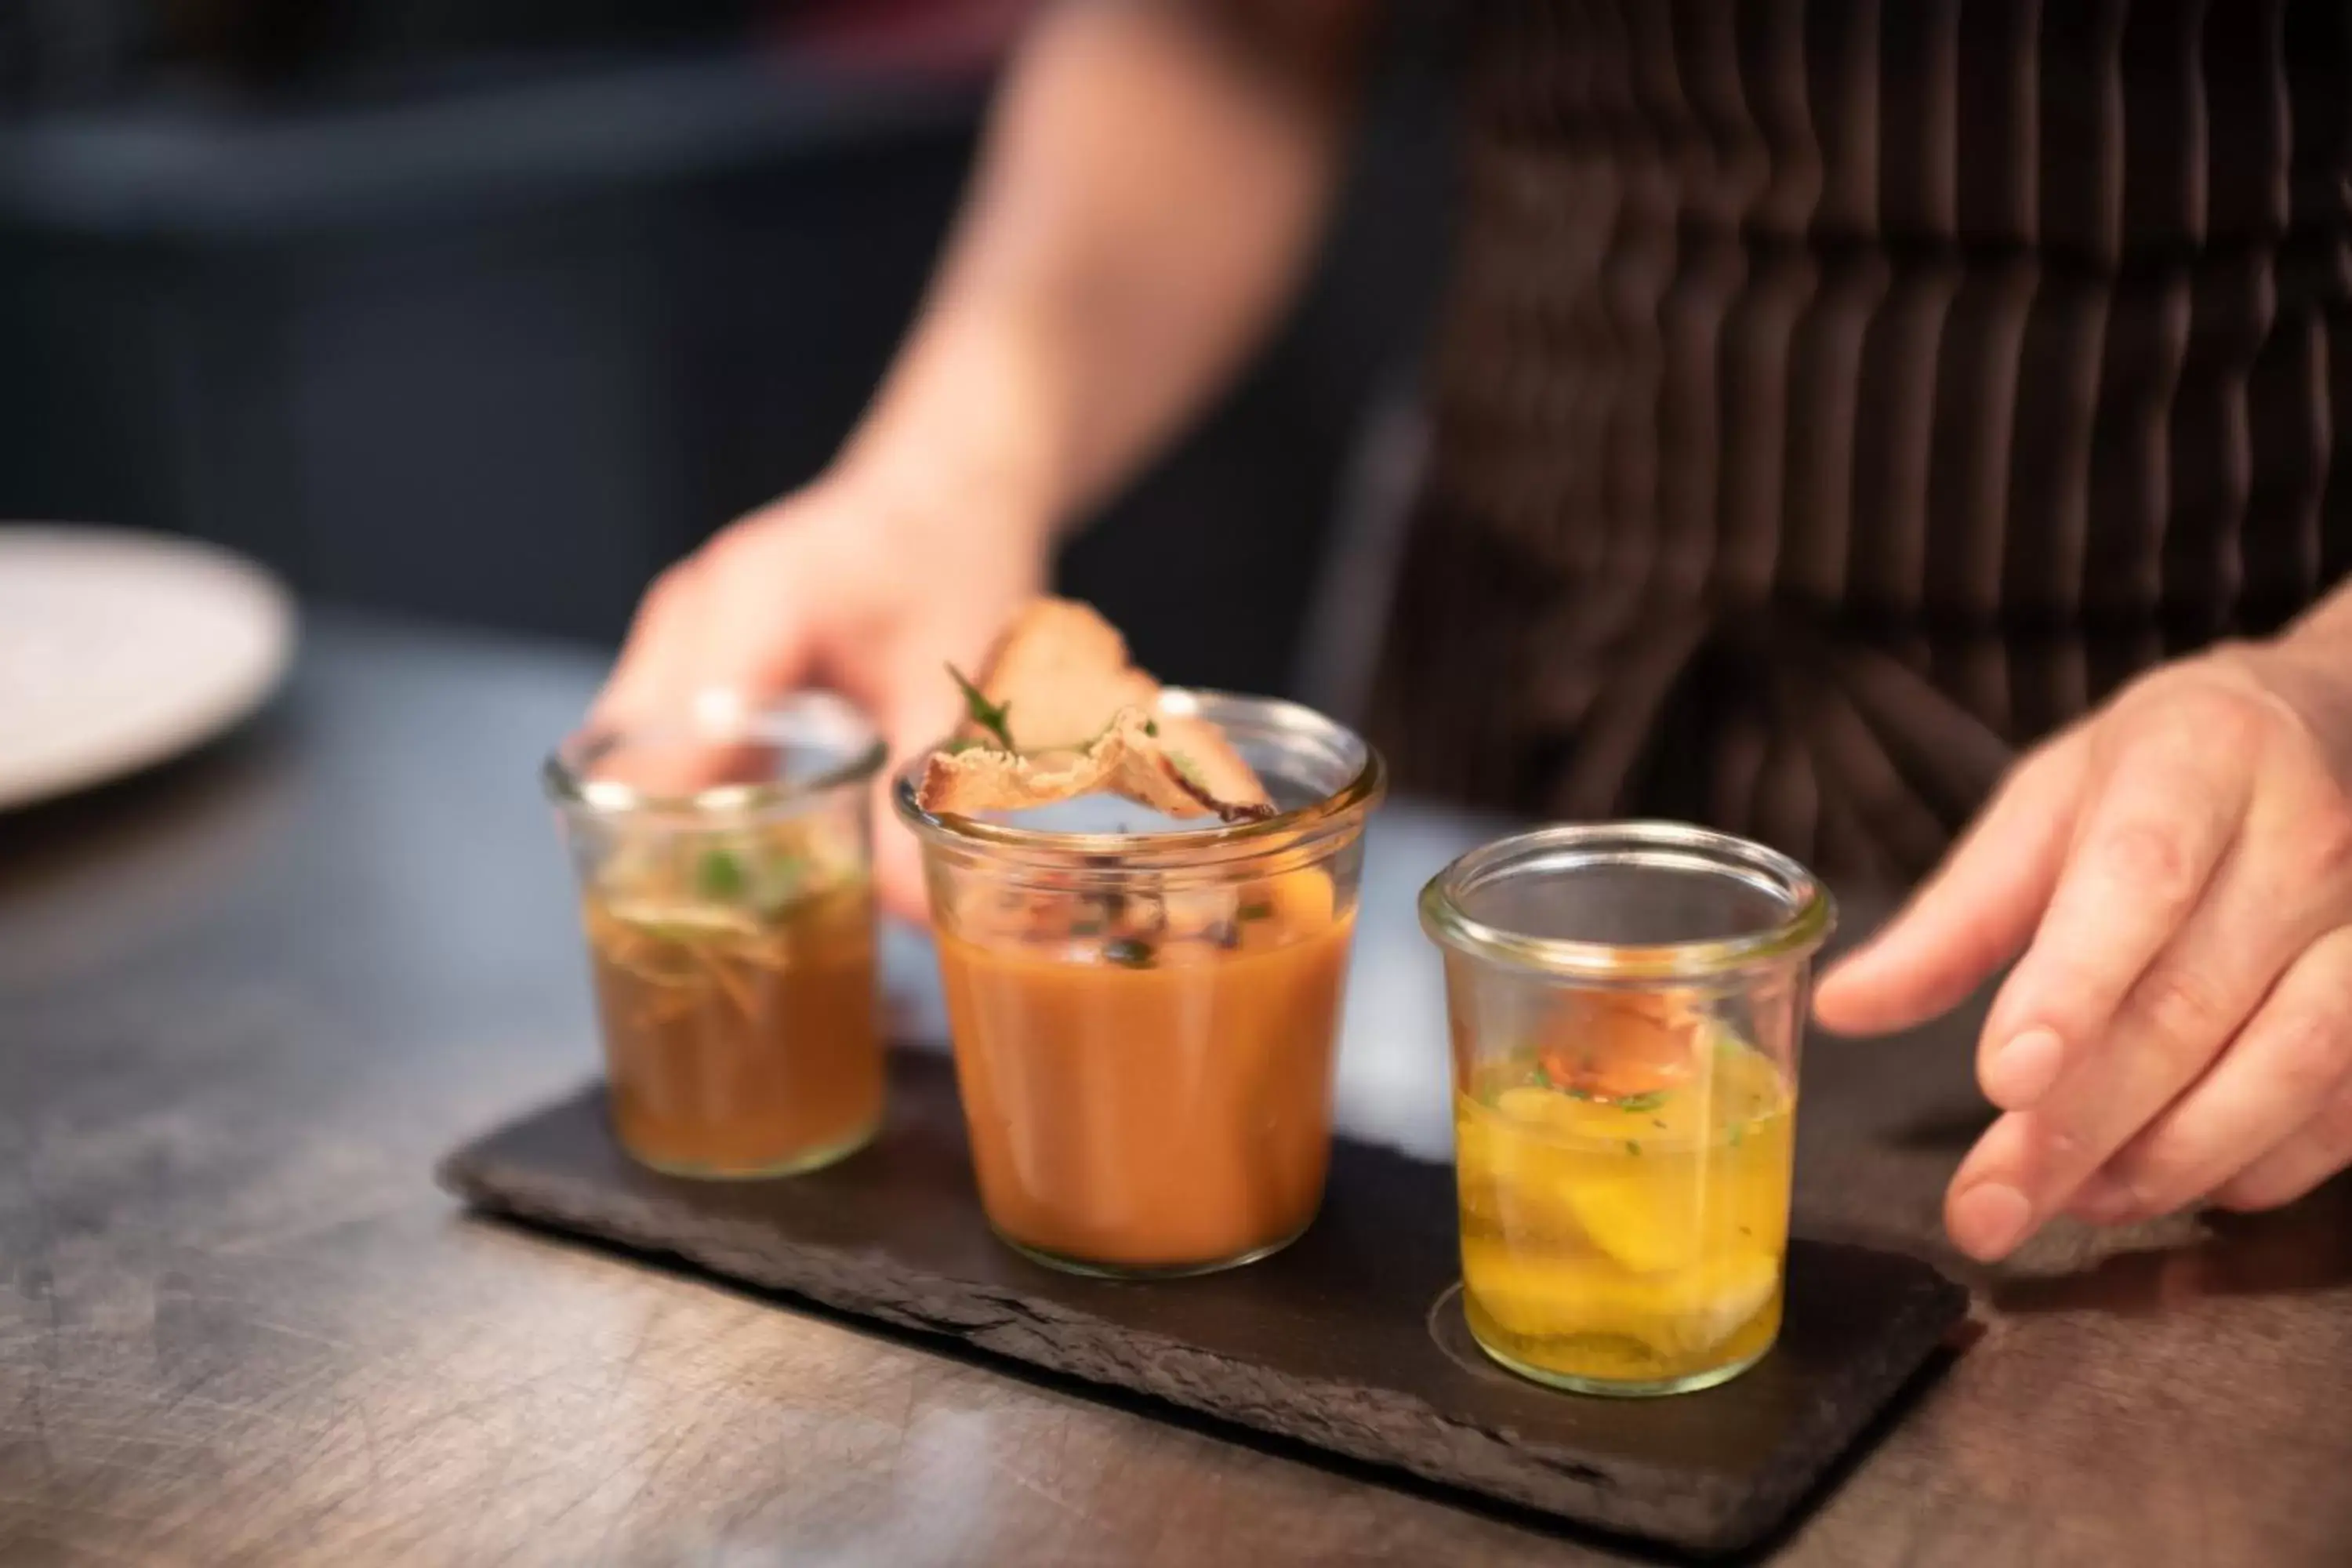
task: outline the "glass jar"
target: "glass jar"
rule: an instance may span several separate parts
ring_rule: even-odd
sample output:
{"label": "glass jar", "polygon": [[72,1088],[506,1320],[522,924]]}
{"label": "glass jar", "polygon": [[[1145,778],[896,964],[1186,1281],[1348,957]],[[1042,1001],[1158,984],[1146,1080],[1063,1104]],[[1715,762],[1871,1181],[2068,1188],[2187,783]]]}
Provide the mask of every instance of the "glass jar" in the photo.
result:
{"label": "glass jar", "polygon": [[1505,838],[1465,854],[1427,885],[1420,901],[1423,928],[1444,952],[1452,1045],[1465,1311],[1477,1342],[1504,1366],[1554,1386],[1591,1393],[1656,1395],[1713,1386],[1754,1364],[1776,1341],[1781,1316],[1800,1048],[1812,957],[1832,927],[1833,902],[1815,877],[1785,855],[1728,836],[1671,823],[1551,827]]}
{"label": "glass jar", "polygon": [[716,702],[673,724],[583,732],[549,758],[543,773],[578,879],[608,1073],[610,1115],[620,1143],[641,1163],[672,1174],[717,1178],[762,1177],[808,1171],[838,1160],[869,1142],[881,1122],[884,1096],[870,869],[871,788],[884,752],[875,727],[853,706],[833,696],[809,692],[753,711]]}
{"label": "glass jar", "polygon": [[932,816],[916,803],[917,765],[899,777],[895,801],[921,845],[958,1076],[983,1209],[1001,1237],[1038,1262],[1116,1278],[1184,1275],[1238,1266],[1276,1251],[1306,1229],[1319,1205],[1329,1157],[1332,1071],[1360,870],[1362,824],[1384,792],[1381,761],[1360,737],[1305,709],[1275,700],[1170,690],[1160,710],[1214,721],[1265,783],[1278,815],[1241,825],[1179,823],[1123,801],[1096,797],[995,819]]}

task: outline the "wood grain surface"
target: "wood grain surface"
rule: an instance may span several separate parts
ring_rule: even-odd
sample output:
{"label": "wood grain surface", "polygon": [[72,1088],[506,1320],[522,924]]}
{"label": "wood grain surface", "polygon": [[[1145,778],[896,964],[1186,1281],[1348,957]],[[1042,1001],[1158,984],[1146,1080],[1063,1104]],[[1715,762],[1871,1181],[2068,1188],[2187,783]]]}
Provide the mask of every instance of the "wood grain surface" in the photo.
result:
{"label": "wood grain surface", "polygon": [[[0,1563],[1589,1563],[1642,1559],[1634,1549],[1225,1438],[636,1262],[467,1218],[431,1182],[435,1157],[467,1133],[575,1086],[595,1065],[577,925],[532,770],[593,686],[597,660],[560,650],[331,620],[316,626],[293,692],[260,726],[204,757],[95,795],[0,821]],[[1967,1268],[1937,1236],[1940,1186],[1986,1114],[1969,1082],[1970,1018],[1902,1041],[1810,1047],[1796,1198],[1805,1230],[1927,1255],[1976,1289],[1979,1333],[1771,1555],[1789,1563],[2339,1567],[2352,1541],[2352,1199],[2340,1184],[2277,1216],[2170,1220],[2111,1236],[2062,1228],[1999,1271]],[[1376,840],[1339,1100],[1355,1129],[1424,1142],[1444,1115],[1434,975],[1402,895],[1476,827],[1396,807]]]}

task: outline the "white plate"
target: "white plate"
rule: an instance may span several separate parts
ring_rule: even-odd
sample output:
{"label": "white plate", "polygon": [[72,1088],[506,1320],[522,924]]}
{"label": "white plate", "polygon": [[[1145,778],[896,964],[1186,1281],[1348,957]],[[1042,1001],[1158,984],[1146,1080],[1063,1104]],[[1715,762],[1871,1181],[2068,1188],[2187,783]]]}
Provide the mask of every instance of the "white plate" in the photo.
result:
{"label": "white plate", "polygon": [[296,641],[291,597],[268,573],[227,551],[189,541],[111,529],[40,525],[0,525],[0,809],[20,805],[112,779],[176,755],[231,728],[266,700],[284,676]]}

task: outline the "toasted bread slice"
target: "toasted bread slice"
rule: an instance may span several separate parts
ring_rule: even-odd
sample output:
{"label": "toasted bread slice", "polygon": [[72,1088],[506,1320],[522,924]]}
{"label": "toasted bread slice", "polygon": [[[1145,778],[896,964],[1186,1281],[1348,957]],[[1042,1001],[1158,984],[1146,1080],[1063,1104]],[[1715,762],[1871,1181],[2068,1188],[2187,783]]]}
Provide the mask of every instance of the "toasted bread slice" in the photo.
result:
{"label": "toasted bread slice", "polygon": [[974,686],[993,711],[994,725],[968,715],[949,745],[929,758],[918,798],[927,811],[961,815],[1026,809],[1108,790],[1178,818],[1214,813],[1231,821],[1269,816],[1275,808],[1260,780],[1216,726],[1199,718],[1161,712],[1160,683],[1130,663],[1120,634],[1089,606],[1066,600],[1043,599],[1026,608],[1002,635]]}

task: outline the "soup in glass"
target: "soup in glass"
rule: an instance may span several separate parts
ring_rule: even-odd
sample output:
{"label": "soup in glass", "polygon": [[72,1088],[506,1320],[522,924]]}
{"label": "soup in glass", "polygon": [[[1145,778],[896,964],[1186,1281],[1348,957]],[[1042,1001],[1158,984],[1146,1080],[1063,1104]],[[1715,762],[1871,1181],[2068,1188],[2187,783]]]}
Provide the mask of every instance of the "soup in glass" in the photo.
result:
{"label": "soup in glass", "polygon": [[1798,1047],[1810,963],[1832,918],[1828,896],[1801,867],[1759,846],[1674,824],[1546,828],[1482,847],[1448,868],[1423,894],[1423,921],[1445,954],[1453,1051],[1464,1310],[1475,1339],[1496,1361],[1534,1379],[1584,1392],[1639,1394],[1683,1392],[1721,1383],[1760,1360],[1780,1333],[1791,1184]]}
{"label": "soup in glass", "polygon": [[640,731],[576,738],[550,761],[549,780],[577,872],[615,1135],[634,1157],[669,1173],[719,1178],[786,1174],[826,1165],[862,1146],[880,1125],[884,1094],[869,854],[869,782],[881,759],[871,728],[840,700],[810,694],[729,721],[725,730]]}
{"label": "soup in glass", "polygon": [[1345,729],[1287,703],[1170,690],[1164,710],[1216,723],[1264,780],[1277,809],[1258,820],[1209,825],[1161,820],[1143,806],[1097,798],[991,819],[934,815],[919,805],[913,772],[900,779],[897,804],[922,844],[958,1077],[983,1208],[1001,1237],[1034,1258],[1066,1269],[1126,1276],[1186,1274],[1234,1266],[1277,1250],[1307,1227],[1319,1205],[1329,1155],[1332,1070],[1360,866],[1362,822],[1383,790],[1378,756]]}

